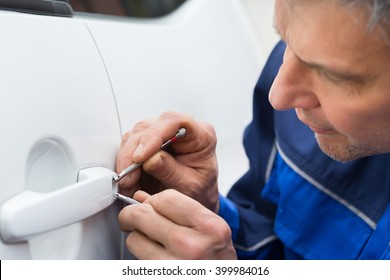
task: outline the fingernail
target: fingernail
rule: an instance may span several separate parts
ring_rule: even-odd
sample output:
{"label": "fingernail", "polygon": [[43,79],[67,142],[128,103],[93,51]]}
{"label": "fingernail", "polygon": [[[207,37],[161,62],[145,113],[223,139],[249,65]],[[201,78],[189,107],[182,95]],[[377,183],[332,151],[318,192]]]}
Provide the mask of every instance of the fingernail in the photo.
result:
{"label": "fingernail", "polygon": [[140,144],[140,146],[139,144],[133,155],[133,157],[138,157],[142,155],[144,146],[142,145],[144,144]]}

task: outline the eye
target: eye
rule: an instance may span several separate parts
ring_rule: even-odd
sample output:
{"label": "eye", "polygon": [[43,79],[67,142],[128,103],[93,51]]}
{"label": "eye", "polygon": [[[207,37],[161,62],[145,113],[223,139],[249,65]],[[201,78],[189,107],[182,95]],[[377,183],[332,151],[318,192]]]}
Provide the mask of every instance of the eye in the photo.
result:
{"label": "eye", "polygon": [[328,72],[323,69],[317,69],[317,71],[320,77],[325,80],[335,84],[338,84],[342,82],[342,78],[339,77],[333,74]]}

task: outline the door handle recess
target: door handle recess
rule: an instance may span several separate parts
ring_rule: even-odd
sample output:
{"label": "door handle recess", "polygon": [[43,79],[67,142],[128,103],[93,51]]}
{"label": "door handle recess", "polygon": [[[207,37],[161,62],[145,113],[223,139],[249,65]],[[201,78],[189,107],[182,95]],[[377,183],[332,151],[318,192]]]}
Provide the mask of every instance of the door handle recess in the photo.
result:
{"label": "door handle recess", "polygon": [[113,183],[113,177],[117,174],[105,167],[95,167],[84,169],[79,171],[78,182],[49,193],[42,193],[26,190],[5,202],[0,209],[0,229],[2,239],[6,242],[18,242],[27,240],[31,236],[65,226],[80,221],[93,215],[110,206],[114,202],[113,192],[117,191],[117,183]]}

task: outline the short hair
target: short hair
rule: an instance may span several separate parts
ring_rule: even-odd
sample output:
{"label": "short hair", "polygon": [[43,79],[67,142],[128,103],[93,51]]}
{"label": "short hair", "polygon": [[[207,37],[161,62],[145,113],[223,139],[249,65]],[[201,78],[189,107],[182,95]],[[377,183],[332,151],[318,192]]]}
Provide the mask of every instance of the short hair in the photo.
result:
{"label": "short hair", "polygon": [[361,7],[366,8],[369,13],[369,20],[367,28],[369,32],[378,26],[380,27],[386,36],[386,40],[390,42],[390,0],[338,0],[343,4],[352,5]]}

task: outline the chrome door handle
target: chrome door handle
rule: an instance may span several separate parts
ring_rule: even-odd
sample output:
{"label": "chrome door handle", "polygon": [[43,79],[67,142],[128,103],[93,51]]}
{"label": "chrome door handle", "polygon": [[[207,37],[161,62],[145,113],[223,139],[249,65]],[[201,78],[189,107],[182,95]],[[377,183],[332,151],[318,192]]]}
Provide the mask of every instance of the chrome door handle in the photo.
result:
{"label": "chrome door handle", "polygon": [[49,193],[42,193],[26,190],[5,202],[0,209],[0,229],[2,239],[6,242],[17,242],[26,240],[31,236],[68,225],[75,222],[80,221],[97,213],[111,205],[114,201],[113,192],[117,192],[117,183],[113,182],[113,177],[118,174],[104,167],[94,167],[80,170],[78,182]]}

